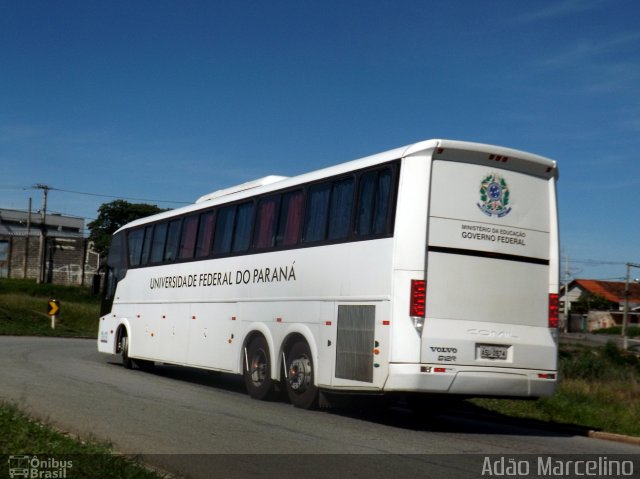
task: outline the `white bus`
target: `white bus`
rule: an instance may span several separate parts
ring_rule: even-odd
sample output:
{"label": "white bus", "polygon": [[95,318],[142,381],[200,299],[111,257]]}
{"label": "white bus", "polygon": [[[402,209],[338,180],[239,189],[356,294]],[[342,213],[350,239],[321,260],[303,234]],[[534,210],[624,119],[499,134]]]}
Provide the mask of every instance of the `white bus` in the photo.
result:
{"label": "white bus", "polygon": [[99,320],[98,351],[122,356],[124,366],[149,366],[155,361],[243,375],[249,395],[264,400],[276,384],[286,389],[291,402],[299,408],[314,407],[321,392],[390,393],[504,397],[538,397],[553,394],[557,380],[557,336],[559,265],[555,162],[541,156],[496,146],[447,140],[429,140],[291,178],[271,176],[203,196],[192,205],[135,221],[115,232],[108,260],[108,298],[111,310]]}

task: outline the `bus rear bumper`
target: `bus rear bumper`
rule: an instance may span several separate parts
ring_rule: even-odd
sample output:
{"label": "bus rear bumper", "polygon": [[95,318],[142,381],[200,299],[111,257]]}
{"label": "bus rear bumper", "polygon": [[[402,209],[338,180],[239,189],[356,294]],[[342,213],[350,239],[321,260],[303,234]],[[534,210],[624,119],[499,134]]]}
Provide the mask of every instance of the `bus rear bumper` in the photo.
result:
{"label": "bus rear bumper", "polygon": [[410,392],[419,392],[439,394],[454,394],[468,396],[525,397],[538,397],[549,396],[554,393],[557,382],[557,372],[532,370],[462,366],[451,366],[428,364],[403,364],[391,363],[389,367],[389,375],[384,387],[385,392],[403,391]]}

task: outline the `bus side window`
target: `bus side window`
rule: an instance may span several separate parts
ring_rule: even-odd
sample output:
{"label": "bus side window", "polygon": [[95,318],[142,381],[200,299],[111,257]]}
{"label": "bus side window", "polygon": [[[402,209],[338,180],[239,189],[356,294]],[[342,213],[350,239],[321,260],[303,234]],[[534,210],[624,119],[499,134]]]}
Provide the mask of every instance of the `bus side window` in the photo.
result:
{"label": "bus side window", "polygon": [[128,241],[129,263],[130,266],[133,267],[140,265],[141,255],[142,248],[144,239],[144,227],[139,229],[133,230],[128,233]]}
{"label": "bus side window", "polygon": [[209,211],[200,215],[200,221],[197,236],[195,254],[196,258],[203,258],[210,255],[213,238],[215,219],[215,211]]}
{"label": "bus side window", "polygon": [[153,234],[153,230],[154,228],[152,224],[151,226],[146,226],[145,230],[144,241],[142,249],[142,255],[140,263],[142,265],[147,265],[149,262],[150,253],[151,249]]}
{"label": "bus side window", "polygon": [[389,211],[391,196],[392,175],[390,168],[385,169],[380,171],[378,178],[378,187],[374,209],[373,224],[373,234],[382,234],[386,232],[387,226],[387,219],[389,216]]}
{"label": "bus side window", "polygon": [[311,186],[309,190],[306,212],[303,242],[307,243],[321,241],[325,239],[331,187],[331,181]]}
{"label": "bus side window", "polygon": [[377,177],[377,172],[375,171],[364,173],[360,178],[357,215],[356,234],[360,236],[370,235],[371,229],[371,222],[373,215],[373,206],[375,195],[375,188]]}
{"label": "bus side window", "polygon": [[251,243],[251,237],[254,203],[252,202],[248,202],[243,204],[238,205],[236,217],[232,251],[235,252],[243,252],[247,250]]}
{"label": "bus side window", "polygon": [[302,191],[294,191],[283,195],[276,239],[276,246],[292,246],[297,244],[299,239],[302,223],[304,200],[304,195]]}
{"label": "bus side window", "polygon": [[181,224],[181,219],[170,221],[168,229],[166,245],[164,254],[163,258],[164,262],[173,262],[177,257],[177,253],[179,244]]}
{"label": "bus side window", "polygon": [[253,247],[256,249],[264,249],[274,246],[275,233],[276,223],[280,201],[280,195],[273,195],[260,200],[258,204],[256,216],[256,222],[253,241]]}
{"label": "bus side window", "polygon": [[352,177],[346,179],[334,182],[331,195],[329,215],[328,234],[328,240],[334,240],[346,238],[350,233],[351,221],[353,205],[353,199],[354,181]]}
{"label": "bus side window", "polygon": [[184,220],[179,249],[178,256],[179,259],[190,259],[194,257],[197,235],[199,215],[193,215],[185,218]]}
{"label": "bus side window", "polygon": [[168,223],[160,223],[155,226],[151,248],[150,263],[160,263],[162,260],[165,246]]}
{"label": "bus side window", "polygon": [[101,315],[108,313],[111,309],[116,289],[117,283],[124,278],[127,273],[126,240],[125,232],[115,233],[113,237],[107,260],[107,266],[106,279],[103,292],[101,304]]}
{"label": "bus side window", "polygon": [[385,234],[387,227],[387,221],[391,196],[392,174],[390,168],[384,168],[386,169],[367,172],[361,176],[360,180],[356,224],[356,235],[361,236],[367,236]]}
{"label": "bus side window", "polygon": [[213,254],[217,255],[229,253],[231,249],[233,234],[234,221],[235,217],[236,205],[225,207],[218,209],[215,226],[213,246]]}

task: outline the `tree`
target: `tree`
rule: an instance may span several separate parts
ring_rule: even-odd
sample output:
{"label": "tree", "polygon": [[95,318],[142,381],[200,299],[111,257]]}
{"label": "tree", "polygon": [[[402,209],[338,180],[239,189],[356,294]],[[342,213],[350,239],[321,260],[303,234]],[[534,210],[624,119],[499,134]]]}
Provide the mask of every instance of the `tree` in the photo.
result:
{"label": "tree", "polygon": [[601,296],[590,292],[583,291],[578,301],[574,302],[571,308],[572,312],[585,314],[591,311],[609,311],[617,308],[616,303],[613,303]]}
{"label": "tree", "polygon": [[99,253],[101,257],[106,258],[110,247],[112,234],[122,226],[134,220],[162,212],[167,210],[154,205],[144,204],[141,203],[135,204],[130,203],[124,200],[115,200],[111,202],[102,204],[98,210],[99,213],[97,219],[87,224],[90,231],[89,240],[93,242],[95,251]]}

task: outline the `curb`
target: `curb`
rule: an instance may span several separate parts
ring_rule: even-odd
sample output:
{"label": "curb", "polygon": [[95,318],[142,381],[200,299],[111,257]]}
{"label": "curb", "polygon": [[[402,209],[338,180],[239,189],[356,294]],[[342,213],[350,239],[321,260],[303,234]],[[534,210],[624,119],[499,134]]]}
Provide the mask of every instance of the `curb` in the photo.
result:
{"label": "curb", "polygon": [[510,416],[500,416],[489,413],[485,413],[474,411],[452,409],[451,412],[461,416],[465,416],[472,419],[486,420],[511,425],[518,425],[538,429],[555,431],[560,433],[622,443],[630,445],[640,446],[640,437],[600,431],[578,426],[551,422],[544,422],[533,419]]}
{"label": "curb", "polygon": [[601,431],[589,430],[586,437],[618,442],[633,445],[640,446],[640,437],[633,436],[629,436],[618,434],[605,432]]}

